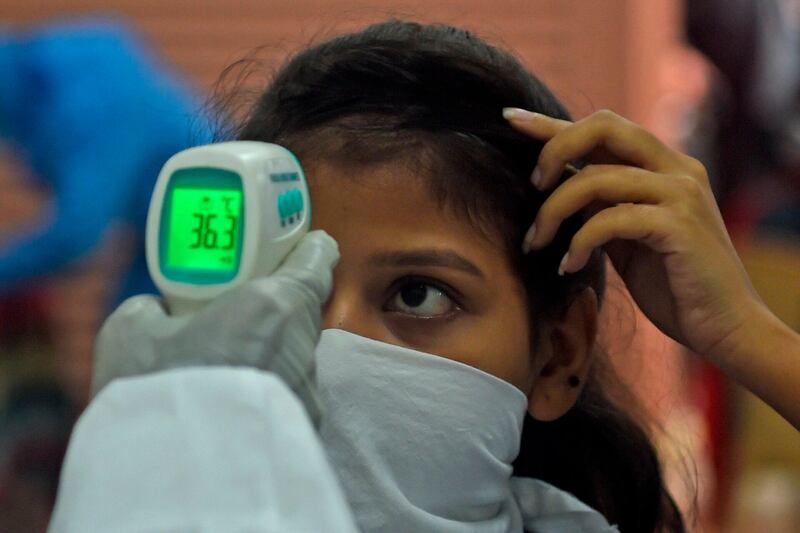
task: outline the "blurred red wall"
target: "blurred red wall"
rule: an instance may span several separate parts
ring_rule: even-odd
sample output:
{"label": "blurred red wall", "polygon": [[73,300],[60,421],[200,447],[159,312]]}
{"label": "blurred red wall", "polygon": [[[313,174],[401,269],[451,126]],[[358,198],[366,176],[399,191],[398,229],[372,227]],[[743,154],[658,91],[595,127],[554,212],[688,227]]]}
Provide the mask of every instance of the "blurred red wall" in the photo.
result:
{"label": "blurred red wall", "polygon": [[131,17],[167,56],[205,85],[213,83],[223,68],[253,47],[265,45],[276,59],[314,40],[391,16],[449,23],[470,28],[492,41],[513,48],[526,64],[550,84],[579,116],[598,108],[608,107],[648,125],[652,108],[659,99],[663,84],[660,69],[663,57],[680,39],[681,13],[679,0],[495,0],[491,2],[474,0],[428,2],[416,1],[297,0],[285,1],[247,0],[228,1],[214,0],[112,0],[1,0],[0,20],[11,24],[37,22],[44,18],[93,14],[116,14]]}

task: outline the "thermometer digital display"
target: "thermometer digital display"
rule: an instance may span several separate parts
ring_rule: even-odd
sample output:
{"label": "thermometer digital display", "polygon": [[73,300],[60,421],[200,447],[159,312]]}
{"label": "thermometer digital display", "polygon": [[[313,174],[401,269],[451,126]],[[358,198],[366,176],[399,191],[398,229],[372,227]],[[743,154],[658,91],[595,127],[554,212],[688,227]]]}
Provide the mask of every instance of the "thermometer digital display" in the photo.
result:
{"label": "thermometer digital display", "polygon": [[220,270],[234,273],[238,267],[241,250],[241,229],[242,195],[241,190],[231,189],[194,188],[185,187],[172,189],[171,198],[171,207],[169,219],[167,261],[167,267],[174,268]]}

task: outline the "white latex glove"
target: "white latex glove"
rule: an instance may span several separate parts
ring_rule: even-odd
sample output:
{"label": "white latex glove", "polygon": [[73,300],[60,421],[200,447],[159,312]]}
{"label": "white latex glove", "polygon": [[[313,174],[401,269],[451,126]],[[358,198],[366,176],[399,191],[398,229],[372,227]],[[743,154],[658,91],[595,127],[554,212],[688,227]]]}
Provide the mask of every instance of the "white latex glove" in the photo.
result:
{"label": "white latex glove", "polygon": [[319,421],[320,408],[315,388],[315,370],[314,351],[320,335],[321,307],[329,295],[332,284],[332,270],[339,258],[338,247],[335,241],[323,231],[314,231],[307,234],[272,275],[248,282],[227,292],[192,314],[170,316],[159,298],[149,295],[136,296],[125,301],[105,322],[99,334],[96,345],[92,386],[92,396],[96,395],[105,385],[116,378],[139,375],[177,367],[216,365],[249,366],[275,373],[299,396],[315,424]]}

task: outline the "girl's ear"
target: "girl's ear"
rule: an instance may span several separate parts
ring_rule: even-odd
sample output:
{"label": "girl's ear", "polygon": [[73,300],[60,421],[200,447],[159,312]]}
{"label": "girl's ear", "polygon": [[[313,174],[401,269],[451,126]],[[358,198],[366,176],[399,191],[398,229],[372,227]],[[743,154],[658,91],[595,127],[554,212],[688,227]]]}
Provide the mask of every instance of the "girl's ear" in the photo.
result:
{"label": "girl's ear", "polygon": [[576,402],[587,380],[593,359],[595,339],[597,333],[598,311],[598,300],[594,289],[586,287],[571,303],[563,320],[550,327],[547,335],[543,335],[541,345],[536,350],[538,356],[542,358],[537,366],[540,368],[533,381],[530,391],[528,412],[535,420],[546,421],[555,420],[567,412]]}

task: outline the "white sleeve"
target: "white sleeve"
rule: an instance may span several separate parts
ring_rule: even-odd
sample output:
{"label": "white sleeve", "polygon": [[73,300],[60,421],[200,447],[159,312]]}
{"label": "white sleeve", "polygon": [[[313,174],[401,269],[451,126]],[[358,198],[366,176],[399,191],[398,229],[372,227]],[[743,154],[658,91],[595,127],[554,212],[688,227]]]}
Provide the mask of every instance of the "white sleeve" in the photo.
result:
{"label": "white sleeve", "polygon": [[229,367],[201,367],[180,369],[113,381],[91,403],[74,428],[63,467],[50,533],[131,532],[317,532],[321,531],[356,532],[353,518],[321,444],[299,400],[277,376],[256,369]]}

